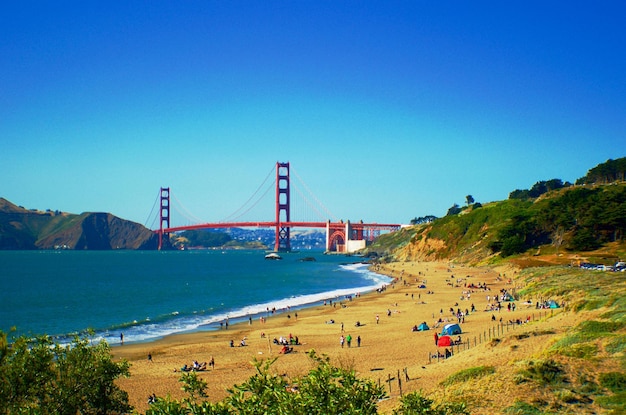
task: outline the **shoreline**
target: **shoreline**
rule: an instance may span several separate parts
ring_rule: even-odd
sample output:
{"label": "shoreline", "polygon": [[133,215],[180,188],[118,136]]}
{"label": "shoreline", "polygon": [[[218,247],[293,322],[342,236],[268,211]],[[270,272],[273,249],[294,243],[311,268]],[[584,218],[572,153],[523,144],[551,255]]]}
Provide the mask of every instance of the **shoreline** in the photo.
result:
{"label": "shoreline", "polygon": [[[352,269],[347,269],[343,272],[378,275],[374,279],[363,277],[363,280],[371,280],[372,285],[364,285],[356,287],[336,289],[312,294],[308,294],[268,301],[264,303],[246,305],[233,310],[229,313],[211,315],[205,316],[209,321],[199,324],[193,328],[171,332],[153,337],[149,337],[137,340],[129,340],[123,328],[118,331],[125,334],[123,346],[140,345],[147,345],[165,340],[172,336],[189,335],[207,332],[218,332],[225,330],[223,326],[232,327],[242,324],[246,324],[251,320],[255,322],[262,318],[268,319],[320,306],[322,303],[347,301],[347,297],[361,296],[375,291],[393,282],[393,278],[383,273],[374,271],[371,264],[364,262],[339,264],[339,266],[359,266]],[[118,335],[113,336],[102,336],[102,340],[107,340],[112,348],[121,346]],[[107,330],[110,334],[113,330]]]}
{"label": "shoreline", "polygon": [[[196,373],[208,383],[209,400],[218,401],[228,396],[227,389],[245,381],[256,372],[252,361],[278,358],[271,366],[271,372],[284,374],[290,380],[306,374],[312,367],[306,352],[312,349],[319,355],[327,355],[333,364],[354,369],[359,376],[382,382],[388,377],[404,371],[412,379],[404,384],[408,391],[424,389],[443,376],[453,367],[448,361],[432,363],[430,356],[440,351],[434,344],[434,330],[423,332],[412,332],[411,328],[425,321],[431,328],[438,319],[452,321],[449,311],[456,303],[464,309],[474,302],[477,311],[468,315],[463,324],[463,338],[476,342],[484,330],[492,326],[492,314],[502,318],[526,318],[530,311],[519,303],[519,310],[513,311],[485,312],[486,298],[482,293],[473,293],[472,301],[460,300],[464,282],[488,284],[491,294],[497,294],[501,288],[511,287],[510,283],[492,268],[474,268],[437,262],[386,263],[373,271],[394,279],[382,292],[373,291],[347,301],[342,305],[315,305],[298,311],[298,317],[287,317],[287,313],[278,314],[269,318],[263,323],[258,320],[233,324],[227,329],[173,335],[148,343],[111,346],[114,359],[127,359],[131,364],[131,378],[119,380],[120,386],[129,393],[130,404],[143,413],[147,408],[146,398],[153,393],[162,396],[183,397],[178,380],[180,376],[179,368],[196,360],[201,363],[215,358],[215,368]],[[294,353],[283,355],[272,339],[291,335],[299,337],[301,344],[294,347]],[[380,403],[380,413],[385,413],[397,405],[397,390],[391,389],[391,398]],[[340,347],[340,336],[349,334],[354,338],[361,337],[360,347]],[[229,347],[231,339],[237,346],[245,338],[246,346]],[[427,369],[437,363],[437,371]],[[427,289],[419,288],[424,283]]]}

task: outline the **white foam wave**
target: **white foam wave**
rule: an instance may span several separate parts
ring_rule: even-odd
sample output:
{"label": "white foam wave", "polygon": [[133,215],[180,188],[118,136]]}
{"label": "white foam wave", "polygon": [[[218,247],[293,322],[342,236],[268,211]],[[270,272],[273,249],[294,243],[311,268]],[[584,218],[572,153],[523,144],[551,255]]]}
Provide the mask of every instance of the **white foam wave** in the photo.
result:
{"label": "white foam wave", "polygon": [[[143,342],[165,337],[172,334],[205,330],[218,329],[220,323],[227,322],[234,323],[261,316],[271,316],[271,311],[275,309],[277,313],[285,312],[318,304],[329,299],[335,300],[376,290],[392,281],[390,277],[370,271],[367,264],[359,263],[355,264],[347,264],[339,266],[339,272],[357,272],[368,283],[361,286],[304,295],[295,296],[273,300],[263,303],[251,305],[226,312],[207,315],[202,313],[179,317],[177,312],[172,312],[169,317],[176,316],[172,319],[166,319],[160,322],[153,322],[148,318],[143,322],[139,322],[123,329],[125,342]],[[120,344],[120,329],[114,331],[104,331],[96,334],[96,341],[105,340],[112,345]]]}

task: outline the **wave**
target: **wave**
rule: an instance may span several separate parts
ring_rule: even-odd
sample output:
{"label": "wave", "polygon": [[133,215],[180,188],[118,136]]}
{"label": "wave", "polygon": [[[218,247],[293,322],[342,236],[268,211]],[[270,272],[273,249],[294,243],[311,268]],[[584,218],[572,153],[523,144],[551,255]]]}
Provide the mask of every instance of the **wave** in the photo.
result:
{"label": "wave", "polygon": [[[114,326],[104,330],[96,331],[94,341],[105,341],[111,345],[118,345],[121,341],[120,334],[123,333],[125,343],[149,342],[174,334],[220,329],[220,324],[227,322],[231,324],[245,321],[249,319],[256,319],[261,316],[271,316],[273,309],[275,313],[289,312],[319,304],[326,300],[337,300],[343,298],[373,291],[391,282],[392,278],[368,270],[368,264],[358,263],[339,265],[337,272],[349,272],[359,274],[362,285],[353,287],[271,300],[262,303],[249,305],[235,309],[216,312],[209,310],[197,311],[187,315],[183,315],[177,311],[153,318],[147,318],[141,321],[134,321]],[[70,338],[65,338],[68,343]]]}

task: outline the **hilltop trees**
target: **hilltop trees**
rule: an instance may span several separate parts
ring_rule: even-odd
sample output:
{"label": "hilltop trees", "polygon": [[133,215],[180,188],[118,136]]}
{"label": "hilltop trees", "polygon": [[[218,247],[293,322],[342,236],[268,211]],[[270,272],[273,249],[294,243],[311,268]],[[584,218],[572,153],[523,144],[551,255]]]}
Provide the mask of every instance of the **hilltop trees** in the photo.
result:
{"label": "hilltop trees", "polygon": [[523,190],[517,189],[513,191],[509,194],[509,199],[520,199],[522,200],[532,198],[537,198],[542,195],[550,191],[559,189],[571,186],[571,183],[567,182],[564,183],[561,179],[555,179],[557,178],[546,181],[539,181],[534,184],[529,190]]}
{"label": "hilltop trees", "polygon": [[589,170],[586,176],[577,180],[575,184],[604,184],[626,180],[626,157],[615,160],[610,159],[603,163]]}
{"label": "hilltop trees", "polygon": [[446,216],[450,216],[458,214],[463,210],[459,207],[459,205],[455,203],[454,205],[449,208],[446,214]]}
{"label": "hilltop trees", "polygon": [[421,224],[430,223],[437,219],[437,217],[432,215],[425,215],[427,216],[413,218],[410,222],[411,225],[417,225]]}

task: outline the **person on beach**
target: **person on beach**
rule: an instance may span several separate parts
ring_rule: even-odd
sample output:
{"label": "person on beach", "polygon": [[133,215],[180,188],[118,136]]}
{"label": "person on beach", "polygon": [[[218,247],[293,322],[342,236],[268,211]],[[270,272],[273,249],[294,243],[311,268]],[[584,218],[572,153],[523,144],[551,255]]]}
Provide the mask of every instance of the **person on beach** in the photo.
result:
{"label": "person on beach", "polygon": [[439,337],[437,333],[434,334],[435,345],[439,345],[438,344]]}
{"label": "person on beach", "polygon": [[346,337],[346,342],[348,347],[350,348],[351,346],[351,342],[352,338],[350,334],[349,333]]}
{"label": "person on beach", "polygon": [[343,335],[341,335],[340,338],[340,343],[342,349],[344,346],[345,339]]}
{"label": "person on beach", "polygon": [[215,367],[214,357],[212,355],[209,362],[209,365],[213,370]]}
{"label": "person on beach", "polygon": [[360,347],[361,343],[361,339],[360,335],[358,336],[357,337],[357,347]]}
{"label": "person on beach", "polygon": [[122,333],[120,333],[120,340],[122,346],[124,343],[124,334]]}

